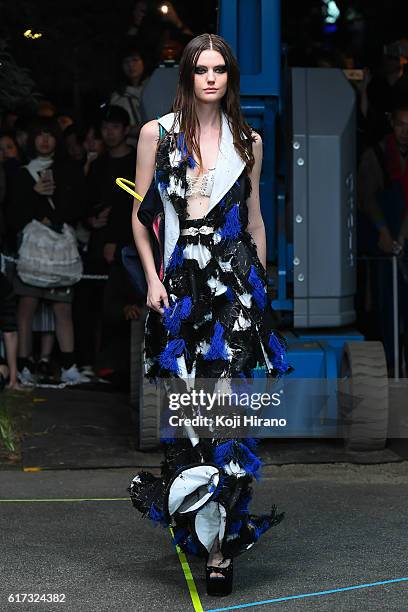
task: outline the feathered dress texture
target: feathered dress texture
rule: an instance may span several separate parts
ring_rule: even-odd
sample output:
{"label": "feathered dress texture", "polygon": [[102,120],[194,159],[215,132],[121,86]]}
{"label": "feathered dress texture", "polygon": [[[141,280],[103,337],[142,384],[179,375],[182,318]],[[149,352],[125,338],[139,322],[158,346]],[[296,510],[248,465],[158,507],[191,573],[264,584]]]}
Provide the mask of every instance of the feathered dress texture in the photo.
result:
{"label": "feathered dress texture", "polygon": [[[185,196],[187,167],[195,161],[183,158],[183,139],[179,136],[176,146],[181,154],[179,162],[174,164],[172,139],[168,133],[160,143],[157,156],[156,181],[160,190],[166,190],[180,221],[180,234],[167,265],[163,281],[170,302],[163,315],[149,309],[145,331],[145,375],[147,379],[221,379],[254,378],[261,368],[266,377],[277,378],[290,372],[291,368],[286,359],[287,344],[283,336],[273,329],[274,320],[272,308],[268,297],[265,271],[258,257],[252,237],[246,229],[248,222],[247,199],[250,193],[250,182],[244,171],[222,199],[202,219],[188,219],[188,205]],[[159,478],[144,470],[136,475],[128,488],[134,507],[155,524],[174,527],[174,542],[186,552],[207,557],[215,537],[219,538],[221,550],[226,557],[236,556],[249,549],[265,531],[282,520],[284,513],[278,513],[273,504],[269,512],[261,515],[251,514],[249,507],[252,493],[251,482],[260,476],[261,461],[257,455],[257,440],[250,438],[231,439],[205,437],[194,445],[189,438],[169,438],[162,437],[165,454]]]}

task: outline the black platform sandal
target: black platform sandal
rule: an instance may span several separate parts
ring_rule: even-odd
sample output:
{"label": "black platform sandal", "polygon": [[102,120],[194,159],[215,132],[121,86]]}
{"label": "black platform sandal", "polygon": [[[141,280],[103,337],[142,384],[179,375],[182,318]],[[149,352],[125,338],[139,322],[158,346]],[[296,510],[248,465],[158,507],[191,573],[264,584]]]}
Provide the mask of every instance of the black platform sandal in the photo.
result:
{"label": "black platform sandal", "polygon": [[[232,592],[233,580],[233,559],[231,558],[228,566],[223,568],[216,566],[206,566],[206,582],[207,594],[211,596],[221,596],[230,594]],[[223,575],[221,576],[217,576],[209,577],[212,572],[215,572]]]}

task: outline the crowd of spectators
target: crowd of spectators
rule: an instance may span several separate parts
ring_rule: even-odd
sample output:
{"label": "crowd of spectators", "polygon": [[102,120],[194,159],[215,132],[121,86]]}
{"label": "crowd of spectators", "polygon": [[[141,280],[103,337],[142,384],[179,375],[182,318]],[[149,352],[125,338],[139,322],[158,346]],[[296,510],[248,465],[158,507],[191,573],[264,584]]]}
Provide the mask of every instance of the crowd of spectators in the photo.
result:
{"label": "crowd of spectators", "polygon": [[[142,305],[134,293],[121,259],[122,248],[133,242],[131,221],[132,199],[114,183],[117,177],[134,178],[139,131],[144,120],[141,105],[143,89],[156,65],[163,59],[178,60],[185,43],[194,35],[178,16],[172,4],[136,0],[127,38],[121,45],[118,79],[107,101],[94,111],[91,121],[86,122],[67,108],[58,108],[49,100],[41,99],[33,116],[21,116],[13,108],[0,113],[0,249],[2,265],[0,276],[0,329],[3,339],[3,354],[0,358],[0,389],[7,385],[15,389],[38,384],[57,386],[109,381],[126,388],[129,380],[130,320],[139,318]],[[57,284],[22,280],[17,263],[25,235],[31,228],[33,220],[61,235],[67,226],[74,232],[83,272],[80,282]],[[42,264],[38,250],[38,270]]]}

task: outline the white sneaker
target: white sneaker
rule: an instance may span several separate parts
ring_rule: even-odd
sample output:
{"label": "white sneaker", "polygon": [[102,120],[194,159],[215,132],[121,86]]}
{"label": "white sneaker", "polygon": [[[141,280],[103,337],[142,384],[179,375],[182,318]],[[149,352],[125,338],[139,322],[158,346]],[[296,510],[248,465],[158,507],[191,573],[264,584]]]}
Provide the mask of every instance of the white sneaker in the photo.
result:
{"label": "white sneaker", "polygon": [[80,373],[75,363],[69,369],[61,368],[61,381],[69,385],[73,385],[91,382],[90,378],[84,374]]}
{"label": "white sneaker", "polygon": [[22,370],[18,372],[17,376],[19,381],[22,385],[28,386],[32,386],[36,384],[36,379],[34,375],[27,366],[24,366]]}

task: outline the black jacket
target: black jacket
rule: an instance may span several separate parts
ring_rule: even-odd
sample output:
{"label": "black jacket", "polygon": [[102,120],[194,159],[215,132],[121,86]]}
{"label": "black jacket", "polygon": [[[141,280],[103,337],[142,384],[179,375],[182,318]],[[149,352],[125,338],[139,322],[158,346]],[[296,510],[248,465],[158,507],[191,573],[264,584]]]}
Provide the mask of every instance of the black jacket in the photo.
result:
{"label": "black jacket", "polygon": [[113,243],[117,245],[116,254],[116,259],[120,261],[120,251],[123,246],[133,243],[133,238],[131,221],[132,213],[132,198],[123,190],[116,185],[115,180],[119,177],[134,180],[136,161],[136,153],[133,148],[127,155],[119,158],[113,158],[107,152],[93,162],[87,180],[87,211],[86,218],[94,215],[103,208],[111,207],[107,226],[100,229],[91,228],[91,236],[88,251],[89,258],[95,261],[103,257],[103,246],[107,243]]}
{"label": "black jacket", "polygon": [[8,228],[17,235],[31,220],[35,219],[41,221],[45,216],[55,225],[66,223],[73,225],[83,214],[85,203],[85,185],[83,172],[79,165],[69,161],[55,161],[52,167],[56,187],[52,199],[55,209],[51,206],[47,197],[39,194],[34,190],[35,181],[26,168],[22,167],[14,174],[10,178],[8,185],[6,200],[6,215]]}

